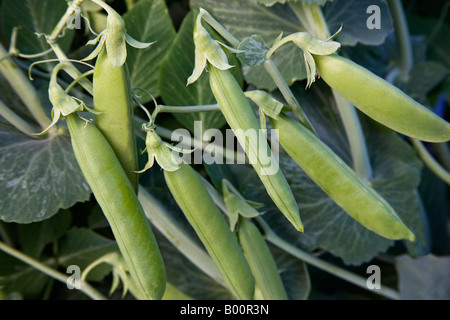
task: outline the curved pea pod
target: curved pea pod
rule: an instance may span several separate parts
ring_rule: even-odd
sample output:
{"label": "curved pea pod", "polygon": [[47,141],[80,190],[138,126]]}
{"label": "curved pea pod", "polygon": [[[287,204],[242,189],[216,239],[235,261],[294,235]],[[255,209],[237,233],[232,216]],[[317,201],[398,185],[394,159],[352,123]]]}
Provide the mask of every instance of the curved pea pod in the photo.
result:
{"label": "curved pea pod", "polygon": [[[298,231],[303,231],[303,225],[301,221],[298,206],[291,189],[284,176],[273,157],[270,147],[265,139],[261,139],[257,142],[244,132],[252,131],[259,135],[261,132],[261,128],[248,100],[233,75],[229,70],[221,70],[210,65],[210,86],[217,102],[228,124],[234,132],[240,144],[244,149],[270,197],[278,208]],[[270,165],[262,163],[260,154],[270,155],[271,158]],[[276,163],[276,169],[272,166]]]}
{"label": "curved pea pod", "polygon": [[134,190],[114,152],[100,131],[93,125],[82,120],[74,113],[67,116],[66,119],[71,138],[74,153],[84,175],[92,190],[95,197],[110,225],[120,250],[128,267],[130,274],[136,285],[146,299],[159,299],[163,296],[166,281],[164,264],[155,238],[141,205]]}
{"label": "curved pea pod", "polygon": [[410,137],[429,142],[444,142],[450,140],[450,124],[388,82],[350,60],[335,54],[314,57],[318,71],[320,75],[328,85],[349,101],[356,107],[368,116],[389,128]]}
{"label": "curved pea pod", "polygon": [[137,150],[133,120],[133,110],[131,100],[131,88],[128,71],[126,65],[114,67],[109,60],[106,50],[103,49],[97,58],[95,65],[93,81],[94,95],[94,108],[97,113],[94,118],[95,124],[109,142],[132,184],[136,191],[138,187],[138,161]]}
{"label": "curved pea pod", "polygon": [[268,246],[257,227],[250,221],[248,219],[242,218],[240,221],[238,234],[240,244],[244,252],[255,279],[255,286],[259,289],[262,299],[267,300],[287,300],[288,297],[283,284],[276,264]]}
{"label": "curved pea pod", "polygon": [[281,146],[285,149],[288,154],[322,190],[330,196],[334,201],[338,205],[352,217],[366,228],[384,237],[391,239],[406,239],[414,241],[415,236],[405,225],[392,207],[371,187],[366,183],[327,146],[299,123],[285,115],[280,115],[278,120],[270,119],[274,128],[278,130],[278,135]]}
{"label": "curved pea pod", "polygon": [[171,172],[164,170],[164,174],[166,182],[173,196],[189,222],[196,232],[206,249],[218,268],[230,290],[236,298],[246,300],[252,299],[254,292],[254,279],[246,259],[235,237],[231,231],[224,217],[214,202],[200,178],[195,171],[189,164],[181,163],[179,169]]}

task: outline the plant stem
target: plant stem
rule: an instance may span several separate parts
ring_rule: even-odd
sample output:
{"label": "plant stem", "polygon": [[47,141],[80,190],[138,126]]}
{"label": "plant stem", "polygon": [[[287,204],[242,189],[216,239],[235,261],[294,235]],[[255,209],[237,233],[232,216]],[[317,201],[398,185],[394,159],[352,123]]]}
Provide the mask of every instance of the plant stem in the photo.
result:
{"label": "plant stem", "polygon": [[157,108],[157,113],[190,113],[195,112],[216,111],[220,111],[220,108],[218,104],[209,104],[209,105],[187,106],[174,106],[158,105]]}
{"label": "plant stem", "polygon": [[235,37],[224,27],[213,17],[208,13],[206,13],[203,17],[203,19],[225,39],[232,47],[236,48],[240,45],[240,40]]}
{"label": "plant stem", "polygon": [[389,7],[393,20],[395,33],[397,40],[398,49],[400,58],[398,62],[398,66],[400,71],[400,78],[402,81],[406,81],[413,66],[414,62],[412,50],[412,46],[410,40],[409,30],[406,18],[404,13],[402,4],[400,0],[388,0]]}
{"label": "plant stem", "polygon": [[36,134],[37,130],[34,126],[31,125],[20,117],[10,109],[0,100],[0,115],[3,117],[17,129],[23,133],[31,137],[36,138]]}
{"label": "plant stem", "polygon": [[450,173],[432,156],[422,142],[422,141],[415,139],[411,139],[411,141],[416,150],[421,158],[429,169],[434,173],[446,183],[450,186]]}
{"label": "plant stem", "polygon": [[[257,217],[258,224],[263,228],[265,235],[265,239],[281,249],[289,253],[295,257],[305,262],[351,283],[364,289],[369,290],[367,286],[367,279],[316,257],[303,251],[284,240],[274,233],[261,217]],[[381,289],[369,291],[383,296],[387,298],[396,300],[400,298],[398,292],[383,285]]]}
{"label": "plant stem", "polygon": [[[66,284],[69,277],[61,273],[34,259],[11,247],[0,241],[0,250],[1,250],[25,263],[47,275],[61,282]],[[91,298],[95,300],[107,300],[104,296],[93,287],[86,282],[81,281],[81,286],[80,290],[85,294]]]}
{"label": "plant stem", "polygon": [[[363,180],[368,181],[372,179],[373,173],[363,132],[356,110],[350,103],[336,92],[332,90],[333,94],[340,117],[345,129],[346,135],[350,146],[350,150],[352,157],[354,170]],[[297,3],[290,2],[289,4],[304,27],[314,36],[319,39],[326,39],[330,38],[330,32],[322,11],[318,4],[308,4],[301,1]]]}
{"label": "plant stem", "polygon": [[138,196],[146,215],[149,220],[166,238],[170,242],[187,258],[202,271],[221,285],[226,286],[222,276],[219,272],[216,266],[208,254],[195,243],[170,216],[170,215],[161,204],[158,200],[157,200],[142,186],[140,186]]}
{"label": "plant stem", "polygon": [[294,95],[289,86],[286,82],[284,78],[275,64],[271,59],[266,59],[264,63],[264,67],[267,72],[273,80],[285,99],[287,104],[291,107],[293,112],[301,123],[317,136],[317,133],[309,120],[306,115],[303,111]]}
{"label": "plant stem", "polygon": [[[10,57],[0,60],[0,71],[16,93],[24,103],[27,108],[43,130],[50,125],[51,121],[46,115],[42,106],[35,88]],[[0,43],[0,57],[6,57],[8,54],[2,45]]]}

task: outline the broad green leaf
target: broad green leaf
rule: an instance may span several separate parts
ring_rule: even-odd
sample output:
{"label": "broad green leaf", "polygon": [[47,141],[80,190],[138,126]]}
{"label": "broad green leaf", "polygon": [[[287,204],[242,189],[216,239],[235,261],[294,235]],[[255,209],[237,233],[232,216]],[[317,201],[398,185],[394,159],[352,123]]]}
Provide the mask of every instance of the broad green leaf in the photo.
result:
{"label": "broad green leaf", "polygon": [[[161,94],[164,104],[169,105],[187,106],[194,105],[203,105],[216,103],[209,85],[209,76],[207,72],[203,72],[199,79],[194,83],[187,86],[187,80],[192,73],[194,66],[194,52],[195,48],[193,40],[193,30],[196,16],[193,10],[185,17],[172,46],[168,52],[166,57],[161,66],[160,81],[160,88]],[[205,112],[182,114],[172,114],[176,119],[192,132],[194,131],[194,121],[201,121],[203,131],[212,128],[220,128],[225,124],[225,120],[221,113],[213,111],[214,112]]]}
{"label": "broad green leaf", "polygon": [[[339,29],[342,25],[342,30],[336,39],[344,46],[353,46],[358,43],[362,43],[366,45],[379,45],[383,43],[388,35],[393,31],[392,21],[386,1],[380,0],[335,0],[326,4],[323,9],[324,16],[332,33]],[[372,5],[376,6],[381,10],[379,15],[372,18],[379,18],[380,22],[380,29],[369,29],[367,23],[374,13],[371,12],[367,13],[368,9]]]}
{"label": "broad green leaf", "polygon": [[[0,11],[1,23],[1,27],[4,37],[9,40],[13,27],[19,27],[17,42],[17,47],[21,53],[28,54],[33,54],[42,52],[50,48],[44,37],[39,37],[35,34],[50,34],[67,9],[67,2],[58,0],[16,0],[14,1],[2,1]],[[58,43],[63,50],[67,49],[70,45],[74,35],[74,31],[70,29],[66,29],[63,37],[58,39]],[[45,56],[48,57],[54,57],[54,54]],[[44,56],[37,59],[45,59]]]}
{"label": "broad green leaf", "polygon": [[[246,198],[264,203],[270,208],[263,217],[280,236],[306,250],[322,249],[340,258],[347,264],[357,265],[370,260],[393,245],[394,241],[382,237],[366,229],[348,215],[329,198],[298,166],[291,158],[284,154],[280,154],[280,167],[290,184],[298,203],[305,230],[303,234],[299,234],[286,223],[278,211],[265,197],[261,185],[253,174],[242,182],[243,194]],[[406,224],[413,230],[419,243],[425,248],[429,247],[425,233],[425,223],[420,213],[417,190],[420,180],[421,164],[412,148],[395,133],[376,124],[360,115],[364,125],[364,130],[374,174],[371,184],[394,208]],[[338,116],[333,111],[330,92],[318,80],[308,92],[309,99],[305,93],[299,99],[322,140],[346,162],[351,165],[347,143]]]}
{"label": "broad green leaf", "polygon": [[399,278],[399,284],[400,298],[404,300],[450,300],[450,257],[446,256],[436,256],[432,254],[418,258],[412,258],[406,255],[395,258],[395,263]]}
{"label": "broad green leaf", "polygon": [[[81,272],[92,262],[106,254],[118,250],[116,242],[99,235],[91,230],[82,228],[74,228],[69,230],[61,240],[58,261],[62,266],[66,267],[73,265],[80,267]],[[102,264],[91,270],[91,271],[86,279],[93,281],[100,281],[108,274],[112,267]]]}
{"label": "broad green leaf", "polygon": [[0,220],[10,222],[27,223],[44,220],[51,217],[62,208],[69,208],[77,202],[88,200],[91,192],[75,158],[69,136],[65,133],[58,134],[48,139],[32,139],[22,134],[7,124],[0,123],[0,181],[3,181],[0,185]]}
{"label": "broad green leaf", "polygon": [[[127,45],[127,65],[129,69],[131,83],[132,87],[137,87],[142,88],[148,91],[155,97],[160,96],[159,85],[159,70],[161,63],[175,36],[175,31],[164,0],[144,0],[136,4],[131,10],[124,14],[123,18],[125,22],[127,33],[135,39],[142,42],[157,42],[146,49],[137,49]],[[151,97],[144,94],[140,102],[144,103],[152,100]]]}

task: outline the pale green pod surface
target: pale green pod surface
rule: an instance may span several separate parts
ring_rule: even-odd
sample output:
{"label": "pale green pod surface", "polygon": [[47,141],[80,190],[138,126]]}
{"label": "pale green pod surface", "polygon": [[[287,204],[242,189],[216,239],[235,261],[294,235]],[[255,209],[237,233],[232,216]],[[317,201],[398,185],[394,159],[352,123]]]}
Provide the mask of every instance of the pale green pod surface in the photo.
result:
{"label": "pale green pod surface", "polygon": [[248,100],[233,75],[229,70],[220,70],[210,65],[210,86],[217,102],[228,124],[234,132],[240,144],[244,149],[270,197],[278,208],[298,231],[303,231],[303,225],[301,221],[298,206],[291,189],[280,169],[277,167],[275,171],[269,165],[261,163],[260,152],[271,156],[271,151],[267,141],[263,139],[257,143],[244,133],[251,131],[256,132],[257,135],[261,133],[261,128]]}
{"label": "pale green pod surface", "polygon": [[132,278],[139,289],[147,299],[161,299],[164,293],[166,280],[164,264],[155,238],[138,198],[114,152],[102,134],[95,126],[80,119],[78,115],[74,113],[67,116],[66,119],[71,137],[72,144],[76,158],[86,179],[92,190],[95,197],[110,225],[120,250],[125,260]]}
{"label": "pale green pod surface", "polygon": [[127,68],[125,64],[119,67],[113,67],[109,60],[105,49],[103,49],[97,58],[94,71],[93,83],[94,93],[94,105],[95,111],[100,112],[94,116],[95,124],[105,137],[110,144],[136,191],[138,187],[138,161],[137,150],[133,120],[133,112],[131,100],[131,87]]}
{"label": "pale green pod surface", "polygon": [[288,154],[322,190],[330,196],[334,201],[339,206],[357,221],[368,229],[384,237],[395,240],[402,239],[414,240],[415,236],[405,225],[390,204],[384,199],[371,187],[366,183],[327,146],[301,124],[285,115],[280,115],[279,120],[271,119],[274,128],[279,130],[278,135],[281,146],[285,149]]}
{"label": "pale green pod surface", "polygon": [[205,247],[218,268],[230,290],[237,299],[249,300],[253,298],[254,290],[254,279],[244,254],[220,210],[214,202],[203,183],[195,171],[189,164],[182,163],[177,171],[164,171],[165,180],[174,198]]}
{"label": "pale green pod surface", "polygon": [[410,137],[429,142],[445,142],[450,140],[450,124],[388,82],[348,59],[333,54],[325,56],[314,56],[319,74],[329,86],[335,90],[368,116],[389,128]]}
{"label": "pale green pod surface", "polygon": [[259,289],[263,300],[287,300],[288,297],[283,284],[276,264],[268,246],[265,240],[256,226],[252,222],[244,218],[240,220],[238,235],[240,243],[251,269],[255,279],[255,284]]}

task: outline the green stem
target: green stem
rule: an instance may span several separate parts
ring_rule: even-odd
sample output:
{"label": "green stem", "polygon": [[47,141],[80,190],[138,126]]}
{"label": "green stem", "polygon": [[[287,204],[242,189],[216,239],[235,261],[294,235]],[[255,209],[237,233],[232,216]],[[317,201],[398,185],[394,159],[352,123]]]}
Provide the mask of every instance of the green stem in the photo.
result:
{"label": "green stem", "polygon": [[[1,250],[25,263],[47,275],[65,284],[66,284],[69,277],[28,256],[17,250],[9,246],[2,242],[0,242],[0,250]],[[107,300],[104,296],[89,284],[81,280],[81,286],[80,290],[85,294],[91,298],[95,300]]]}
{"label": "green stem", "polygon": [[31,137],[36,138],[36,134],[38,130],[20,117],[9,108],[0,100],[0,115],[3,117],[17,129],[23,133]]}
{"label": "green stem", "polygon": [[284,78],[275,64],[271,59],[267,59],[264,63],[264,67],[267,72],[273,80],[278,88],[282,94],[286,102],[300,122],[312,132],[317,135],[317,133],[313,127],[306,115],[303,111],[294,95],[289,86],[286,82]]}
{"label": "green stem", "polygon": [[[0,60],[0,71],[16,93],[24,103],[27,108],[43,130],[50,125],[51,121],[45,113],[36,90],[32,84],[13,61],[10,57]],[[0,57],[6,57],[8,54],[4,48],[0,43]]]}
{"label": "green stem", "polygon": [[379,290],[369,290],[367,286],[367,279],[358,275],[314,256],[299,249],[281,238],[272,231],[262,218],[258,217],[257,219],[258,223],[263,229],[265,234],[265,238],[274,245],[287,252],[299,259],[311,265],[362,288],[390,299],[398,300],[400,297],[398,292],[383,285]]}
{"label": "green stem", "polygon": [[240,45],[240,40],[235,37],[223,26],[213,17],[208,13],[206,13],[203,17],[203,19],[225,39],[232,47],[236,48]]}
{"label": "green stem", "polygon": [[[361,178],[367,181],[371,180],[373,175],[372,167],[370,161],[366,143],[359,118],[355,109],[350,103],[336,92],[332,90],[340,117],[345,129],[346,135],[350,146],[350,150],[352,157],[354,170]],[[301,1],[297,3],[288,3],[304,27],[314,36],[319,39],[326,39],[330,38],[330,32],[320,6],[317,4],[308,4]]]}
{"label": "green stem", "polygon": [[424,162],[429,169],[433,172],[446,183],[450,186],[450,172],[449,172],[439,163],[434,158],[429,152],[426,148],[422,142],[416,139],[411,139],[411,141],[413,145],[417,151],[420,157]]}
{"label": "green stem", "polygon": [[157,108],[157,112],[155,113],[190,113],[197,112],[216,111],[220,111],[220,108],[218,104],[209,104],[209,105],[187,106],[174,106],[158,105]]}

